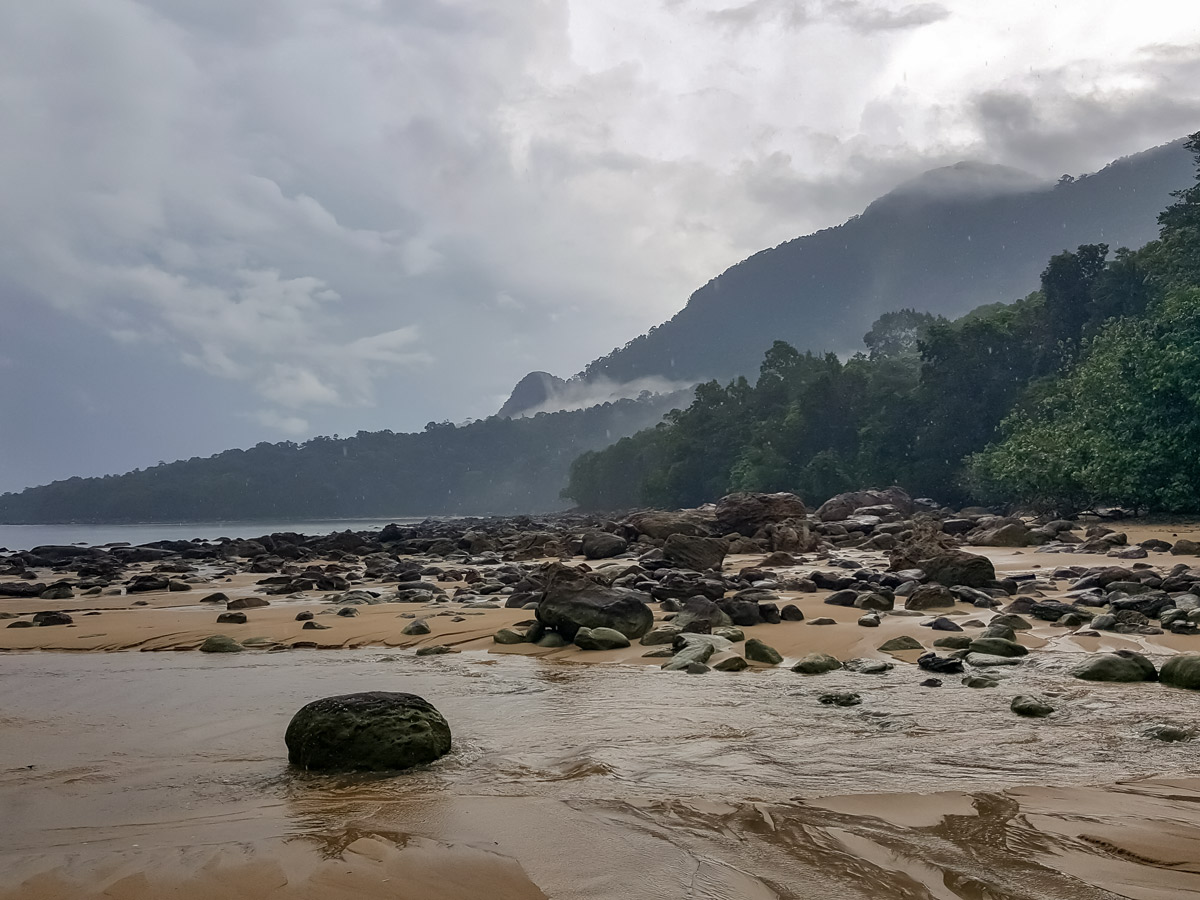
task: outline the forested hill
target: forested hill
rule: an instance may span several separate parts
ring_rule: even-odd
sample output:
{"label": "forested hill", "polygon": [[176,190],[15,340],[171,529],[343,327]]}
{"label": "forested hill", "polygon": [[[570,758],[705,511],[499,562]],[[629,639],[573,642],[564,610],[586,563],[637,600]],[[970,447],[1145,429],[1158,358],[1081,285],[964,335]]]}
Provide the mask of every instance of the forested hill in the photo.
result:
{"label": "forested hill", "polygon": [[841,491],[893,484],[940,500],[1022,504],[1069,513],[1103,504],[1194,515],[1200,511],[1200,131],[1187,142],[1195,170],[1158,217],[1158,237],[1135,251],[1111,249],[1100,240],[1051,256],[1041,267],[1038,290],[1015,302],[987,304],[954,321],[906,308],[881,316],[866,335],[867,352],[845,358],[802,352],[779,340],[766,352],[755,385],[744,379],[699,384],[693,404],[654,427],[575,461],[566,494],[588,509],[618,509],[639,506],[694,506],[733,491],[793,491],[815,504]]}
{"label": "forested hill", "polygon": [[194,458],[115,476],[70,479],[0,497],[0,522],[11,524],[70,522],[138,522],[412,516],[447,514],[507,514],[552,511],[566,505],[559,495],[572,460],[584,451],[596,449],[657,422],[667,410],[690,402],[690,392],[619,401],[576,411],[541,414],[518,420],[494,417],[461,426],[430,423],[421,434],[365,433],[342,439],[319,437],[302,444],[287,442],[230,450],[208,458]]}
{"label": "forested hill", "polygon": [[1174,191],[1192,180],[1189,158],[1180,141],[1114,162],[1098,173],[1037,188],[997,167],[963,165],[930,173],[880,199],[845,224],[793,240],[743,260],[695,292],[684,309],[667,322],[592,363],[578,377],[589,380],[603,377],[621,383],[653,375],[686,382],[754,375],[765,351],[778,339],[800,350],[847,352],[856,348],[872,322],[885,311],[908,308],[956,317],[979,305],[1024,295],[1037,287],[1039,274],[1050,256],[1084,243],[1104,242],[1112,248],[1141,246],[1156,235],[1156,218]]}

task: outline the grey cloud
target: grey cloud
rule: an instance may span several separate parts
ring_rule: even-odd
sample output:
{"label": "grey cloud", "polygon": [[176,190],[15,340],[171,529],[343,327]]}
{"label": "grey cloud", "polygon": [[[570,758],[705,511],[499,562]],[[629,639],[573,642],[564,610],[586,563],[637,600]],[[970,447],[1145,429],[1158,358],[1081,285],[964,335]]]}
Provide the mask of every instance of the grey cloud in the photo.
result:
{"label": "grey cloud", "polygon": [[738,30],[767,23],[792,28],[798,28],[821,22],[835,22],[861,34],[883,31],[894,31],[922,27],[943,20],[950,15],[949,10],[939,3],[925,2],[894,7],[858,0],[813,0],[806,2],[798,0],[750,0],[752,2],[708,13],[710,20],[717,24]]}

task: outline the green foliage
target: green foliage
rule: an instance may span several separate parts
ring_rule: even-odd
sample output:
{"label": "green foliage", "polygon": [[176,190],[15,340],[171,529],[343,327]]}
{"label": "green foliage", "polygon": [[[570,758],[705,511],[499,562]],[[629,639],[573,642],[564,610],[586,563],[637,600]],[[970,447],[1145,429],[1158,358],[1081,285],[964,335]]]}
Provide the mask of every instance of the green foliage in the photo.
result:
{"label": "green foliage", "polygon": [[918,354],[920,342],[925,339],[931,326],[946,321],[943,317],[907,308],[883,314],[873,325],[863,339],[871,359],[902,356],[914,356]]}
{"label": "green foliage", "polygon": [[1114,321],[1097,336],[1079,367],[1057,383],[1033,410],[1017,412],[1005,422],[1005,440],[971,458],[969,469],[972,485],[982,497],[1022,501],[1055,508],[1081,508],[1103,503],[1172,512],[1200,510],[1200,288],[1177,288],[1145,317]]}

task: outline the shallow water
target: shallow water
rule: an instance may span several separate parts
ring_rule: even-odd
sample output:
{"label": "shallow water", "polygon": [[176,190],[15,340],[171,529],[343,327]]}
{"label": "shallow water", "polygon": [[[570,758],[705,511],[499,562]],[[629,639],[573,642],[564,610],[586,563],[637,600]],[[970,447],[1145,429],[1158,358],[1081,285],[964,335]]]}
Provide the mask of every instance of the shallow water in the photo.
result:
{"label": "shallow water", "polygon": [[[1195,696],[1157,685],[1091,686],[1065,679],[1053,653],[1010,673],[1000,689],[918,687],[926,674],[904,664],[883,677],[839,672],[807,678],[786,671],[694,676],[623,666],[567,664],[474,654],[426,658],[376,651],[244,653],[235,657],[180,653],[59,654],[17,653],[0,656],[0,862],[15,878],[117,854],[281,839],[306,841],[335,854],[363,834],[402,843],[413,836],[514,857],[547,897],[847,897],[1080,898],[1159,895],[1104,890],[1036,860],[1083,853],[1106,859],[1096,847],[1033,828],[1000,791],[1018,785],[1083,785],[1194,774],[1194,745],[1157,743],[1138,734],[1148,722],[1196,723]],[[434,765],[396,777],[307,775],[287,768],[282,734],[293,711],[313,698],[360,690],[400,690],[421,694],[442,710],[454,730],[454,751]],[[893,821],[804,802],[838,794],[968,792],[936,801],[955,815],[922,818],[913,799],[894,802]],[[1020,720],[1007,709],[1012,695],[1041,692],[1060,709],[1047,720]],[[859,690],[863,705],[842,709],[817,703],[821,692]],[[1183,824],[1193,824],[1195,803],[1176,801]],[[1161,894],[1184,897],[1200,880]],[[1151,866],[1150,888],[1165,870]]]}
{"label": "shallow water", "polygon": [[308,535],[324,535],[338,531],[380,530],[389,523],[406,524],[421,522],[423,518],[400,517],[388,519],[359,519],[306,521],[290,520],[232,521],[170,523],[96,524],[0,525],[0,547],[12,550],[29,550],[36,546],[77,544],[81,543],[93,546],[122,542],[138,544],[164,540],[212,540],[220,537],[237,538],[251,538],[278,532],[292,532]]}

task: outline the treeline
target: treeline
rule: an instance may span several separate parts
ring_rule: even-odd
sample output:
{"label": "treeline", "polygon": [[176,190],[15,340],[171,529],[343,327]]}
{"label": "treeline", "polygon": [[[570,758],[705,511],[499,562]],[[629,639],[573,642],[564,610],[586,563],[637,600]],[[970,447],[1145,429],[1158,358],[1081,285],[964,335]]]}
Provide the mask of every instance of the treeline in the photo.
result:
{"label": "treeline", "polygon": [[268,443],[113,476],[70,479],[0,497],[0,522],[15,524],[59,522],[133,522],[412,516],[448,514],[508,514],[558,510],[565,505],[559,494],[572,460],[585,451],[596,449],[658,421],[665,411],[686,401],[682,395],[642,395],[638,400],[622,400],[582,410],[540,414],[520,419],[493,417],[461,426],[431,423],[421,433],[363,432],[345,439],[318,437],[304,443]]}
{"label": "treeline", "polygon": [[700,385],[691,407],[670,413],[664,423],[577,459],[564,494],[586,508],[611,509],[638,506],[692,506],[736,490],[789,490],[817,503],[842,490],[899,483],[912,492],[952,502],[980,501],[1068,509],[1114,504],[1168,512],[1200,511],[1200,136],[1199,132],[1186,143],[1196,160],[1197,184],[1174,194],[1175,202],[1159,216],[1160,238],[1135,251],[1093,243],[1052,257],[1041,275],[1040,290],[1014,303],[984,306],[952,322],[908,309],[881,316],[866,337],[867,350],[843,362],[832,354],[801,353],[779,341],[767,352],[755,385],[745,379]]}

